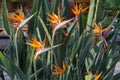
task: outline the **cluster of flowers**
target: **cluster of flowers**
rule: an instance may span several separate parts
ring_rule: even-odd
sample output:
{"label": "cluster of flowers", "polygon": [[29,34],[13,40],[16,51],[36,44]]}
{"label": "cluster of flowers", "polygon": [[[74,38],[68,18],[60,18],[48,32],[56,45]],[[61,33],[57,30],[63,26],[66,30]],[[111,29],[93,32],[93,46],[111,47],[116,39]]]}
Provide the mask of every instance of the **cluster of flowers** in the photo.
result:
{"label": "cluster of flowers", "polygon": [[[45,47],[46,43],[46,37],[43,42],[38,41],[36,37],[33,37],[32,39],[27,42],[27,44],[35,48],[36,50],[34,59],[36,59],[38,54],[37,51],[41,51],[47,48]],[[13,15],[8,16],[8,18],[11,22],[14,28],[16,29],[21,22],[25,20],[25,16],[23,12],[19,12],[18,14],[14,13],[13,14]],[[62,18],[61,19],[60,13],[60,9],[58,9],[58,14],[55,14],[54,12],[50,14],[48,12],[47,15],[49,17],[48,21],[50,22],[50,26],[51,24],[54,28],[62,22],[64,21],[64,17]],[[72,9],[71,9],[74,15],[75,15],[75,19],[78,20],[78,18],[81,12],[86,12],[84,11],[88,10],[89,7],[84,8],[84,10],[82,7],[78,7],[80,6],[76,3],[75,3]],[[62,65],[62,67],[59,67],[55,65],[53,65],[54,69],[53,74],[57,75],[60,74],[64,74],[66,67],[66,65],[63,60]],[[101,27],[95,23],[94,26],[94,30],[93,28],[92,33],[96,35],[100,35],[100,34],[105,32],[105,31],[109,29],[110,26],[107,27],[103,29],[99,28]],[[98,80],[99,78],[102,74],[102,71],[100,74],[96,75],[95,76],[95,80]],[[62,28],[67,28],[66,24],[65,26],[60,27]]]}

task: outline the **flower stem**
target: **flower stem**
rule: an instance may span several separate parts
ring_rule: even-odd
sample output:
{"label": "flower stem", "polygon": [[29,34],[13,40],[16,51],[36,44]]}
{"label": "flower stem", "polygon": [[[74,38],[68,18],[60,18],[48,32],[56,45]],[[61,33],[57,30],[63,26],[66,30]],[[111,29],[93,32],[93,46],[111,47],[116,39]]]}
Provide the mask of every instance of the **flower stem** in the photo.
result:
{"label": "flower stem", "polygon": [[37,80],[37,76],[36,69],[36,63],[37,62],[33,61],[34,65],[34,69],[35,75],[35,80]]}
{"label": "flower stem", "polygon": [[62,80],[62,74],[60,74],[60,79],[58,80]]}
{"label": "flower stem", "polygon": [[16,63],[18,67],[19,65],[19,63],[18,52],[17,40],[18,30],[17,30],[15,34],[15,43],[16,55]]}

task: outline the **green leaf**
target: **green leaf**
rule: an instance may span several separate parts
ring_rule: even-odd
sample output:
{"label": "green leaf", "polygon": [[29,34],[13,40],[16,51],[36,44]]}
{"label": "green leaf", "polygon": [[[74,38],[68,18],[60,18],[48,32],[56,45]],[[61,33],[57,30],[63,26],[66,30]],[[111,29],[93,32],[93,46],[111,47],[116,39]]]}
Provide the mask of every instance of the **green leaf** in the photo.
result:
{"label": "green leaf", "polygon": [[95,1],[94,0],[90,0],[90,4],[88,16],[86,28],[87,31],[90,31],[91,29],[92,24],[93,20],[94,13],[95,5]]}
{"label": "green leaf", "polygon": [[75,23],[71,25],[70,25],[67,30],[68,32],[69,33],[67,38],[65,42],[65,45],[67,48],[71,39],[71,35],[72,35],[75,29]]}
{"label": "green leaf", "polygon": [[[48,0],[44,0],[45,6],[47,10],[48,13],[50,10],[50,4]],[[43,6],[44,6],[44,5],[43,4]],[[44,8],[43,7],[43,9],[44,9]]]}
{"label": "green leaf", "polygon": [[[11,64],[11,62],[9,62],[9,60],[4,57],[6,56],[2,55],[4,54],[0,52],[0,61],[3,69],[7,72],[11,79],[13,79],[15,74],[13,67]],[[6,63],[7,63],[7,64],[6,65]]]}
{"label": "green leaf", "polygon": [[95,17],[94,18],[96,23],[100,22],[101,21],[103,17],[100,16],[103,16],[103,7],[102,9],[103,5],[102,7],[103,2],[102,4],[103,1],[101,0],[97,0],[96,6],[96,10]]}
{"label": "green leaf", "polygon": [[12,35],[13,27],[11,27],[9,22],[8,19],[8,11],[6,5],[6,0],[3,0],[2,3],[2,19],[3,21],[2,22],[3,26],[6,31],[8,35]]}
{"label": "green leaf", "polygon": [[58,5],[60,4],[60,0],[53,0],[51,9],[50,13],[53,12],[57,12]]}
{"label": "green leaf", "polygon": [[17,42],[18,40],[17,44],[18,52],[19,63],[19,66],[24,73],[25,73],[26,63],[27,53],[27,49],[26,40],[24,36],[25,31],[24,33],[21,29],[18,34]]}
{"label": "green leaf", "polygon": [[28,27],[28,33],[30,36],[30,37],[34,35],[36,32],[36,28],[38,24],[37,21],[37,17],[38,17],[41,5],[41,0],[34,0],[33,3],[32,11],[31,15],[36,13],[36,15],[31,19],[30,19]]}
{"label": "green leaf", "polygon": [[[120,55],[118,51],[117,52],[113,52],[114,54],[109,57],[108,57],[108,59],[106,58],[105,59],[107,59],[107,62],[106,63],[107,63],[107,65],[106,68],[107,68],[106,72],[104,73],[104,78],[103,79],[106,79],[106,80],[113,77],[112,75],[113,75],[114,69],[115,69],[115,66],[117,62],[119,61],[120,58]],[[112,60],[111,59],[112,59]],[[111,62],[112,61],[112,62]]]}
{"label": "green leaf", "polygon": [[30,80],[30,78],[32,70],[33,57],[34,53],[34,49],[30,47],[29,46],[28,50],[27,54],[28,52],[27,57],[27,59],[25,73],[26,71],[25,75],[26,73],[28,80]]}
{"label": "green leaf", "polygon": [[93,80],[94,76],[92,75],[86,75],[85,78],[85,80]]}
{"label": "green leaf", "polygon": [[[87,70],[92,70],[90,69],[95,70],[93,67],[93,65],[94,67],[96,62],[99,63],[100,63],[97,58],[99,58],[99,54],[100,55],[102,51],[101,46],[103,46],[103,40],[99,42],[98,41],[97,45],[95,45],[92,49],[91,47],[90,52],[86,58],[86,66]],[[97,62],[97,61],[98,61],[99,62]]]}
{"label": "green leaf", "polygon": [[42,26],[43,27],[45,32],[50,44],[51,44],[52,41],[51,38],[50,34],[47,28],[47,27],[44,22],[40,16],[38,16],[39,21],[41,22]]}
{"label": "green leaf", "polygon": [[3,55],[4,54],[0,52],[0,64],[2,65],[0,65],[8,74],[12,80],[14,79],[14,75],[18,74],[17,77],[18,78],[20,78],[20,80],[26,80],[26,78],[22,71],[11,61],[13,60],[10,60],[7,56]]}
{"label": "green leaf", "polygon": [[62,16],[68,16],[69,8],[68,4],[68,0],[63,0],[62,3]]}
{"label": "green leaf", "polygon": [[120,78],[120,73],[117,73],[119,74],[115,74],[113,77],[113,80],[119,80]]}
{"label": "green leaf", "polygon": [[51,12],[50,10],[51,13],[54,12],[56,5],[56,1],[58,0],[54,0],[51,8]]}

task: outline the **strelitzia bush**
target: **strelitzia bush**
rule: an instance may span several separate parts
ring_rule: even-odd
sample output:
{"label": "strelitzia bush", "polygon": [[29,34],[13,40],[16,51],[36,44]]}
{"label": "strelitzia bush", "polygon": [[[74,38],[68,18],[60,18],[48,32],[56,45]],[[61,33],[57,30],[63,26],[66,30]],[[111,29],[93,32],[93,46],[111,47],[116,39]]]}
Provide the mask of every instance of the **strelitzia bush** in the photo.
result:
{"label": "strelitzia bush", "polygon": [[[4,51],[0,53],[0,65],[1,71],[5,71],[12,80],[16,77],[16,79],[21,80],[115,80],[119,79],[119,74],[113,75],[114,73],[115,66],[118,61],[120,57],[119,52],[119,46],[115,43],[116,39],[119,29],[119,22],[115,24],[115,20],[117,19],[119,12],[115,11],[115,15],[112,16],[112,20],[110,20],[108,24],[105,24],[106,20],[106,16],[104,16],[104,10],[101,5],[104,2],[101,0],[90,0],[90,5],[84,8],[80,3],[74,3],[72,8],[68,7],[69,3],[68,0],[52,0],[51,2],[48,0],[34,0],[32,11],[30,16],[26,19],[24,13],[21,8],[18,10],[18,14],[14,13],[12,15],[8,15],[6,4],[6,0],[2,0],[2,24],[8,35],[10,39],[10,43],[8,47]],[[28,28],[27,32],[22,31],[24,26],[28,24]],[[73,11],[74,17],[69,15],[69,11]],[[25,33],[29,34],[26,38]],[[116,26],[113,30],[112,26]],[[88,9],[90,12],[86,13]]]}

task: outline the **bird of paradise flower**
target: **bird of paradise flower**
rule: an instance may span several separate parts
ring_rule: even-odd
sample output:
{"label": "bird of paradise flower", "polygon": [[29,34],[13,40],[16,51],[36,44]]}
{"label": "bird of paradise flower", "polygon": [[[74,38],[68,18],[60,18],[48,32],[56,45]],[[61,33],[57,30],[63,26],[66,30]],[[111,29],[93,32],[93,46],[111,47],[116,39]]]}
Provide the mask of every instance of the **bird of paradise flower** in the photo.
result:
{"label": "bird of paradise flower", "polygon": [[35,48],[36,49],[35,53],[34,60],[36,60],[38,55],[43,53],[49,50],[60,46],[64,44],[59,44],[54,46],[48,47],[46,49],[45,45],[46,47],[46,35],[44,39],[42,42],[39,42],[36,37],[34,37],[25,44],[27,44]]}
{"label": "bird of paradise flower", "polygon": [[103,73],[103,71],[98,74],[94,74],[94,76],[92,72],[88,71],[88,75],[92,75],[93,76],[93,80],[99,80]]}
{"label": "bird of paradise flower", "polygon": [[18,10],[18,14],[17,15],[14,11],[10,16],[9,14],[8,18],[12,24],[15,29],[16,29],[21,22],[25,19],[25,15],[24,12],[20,12],[19,8]]}
{"label": "bird of paradise flower", "polygon": [[38,54],[37,51],[43,51],[41,50],[45,49],[46,39],[46,37],[43,42],[39,42],[36,38],[37,37],[33,37],[30,41],[29,39],[29,43],[28,41],[27,44],[35,48],[36,49],[36,53],[35,54],[34,59],[36,59]]}
{"label": "bird of paradise flower", "polygon": [[54,67],[53,74],[58,75],[60,74],[64,74],[66,68],[66,64],[62,61],[62,67],[59,67],[55,65],[52,66]]}
{"label": "bird of paradise flower", "polygon": [[[60,13],[60,9],[58,7],[58,15],[57,15],[54,13],[51,14],[47,13],[48,17],[49,17],[48,21],[50,22],[50,25],[54,27],[52,37],[52,43],[53,45],[54,37],[56,30],[58,30],[60,28],[67,28],[66,24],[74,19],[70,19],[65,21],[64,20],[63,22],[64,18],[65,17],[61,18]],[[64,34],[67,35],[68,35],[68,34],[63,31]]]}
{"label": "bird of paradise flower", "polygon": [[73,13],[76,17],[77,19],[78,17],[81,12],[85,12],[89,7],[84,8],[84,10],[81,6],[80,9],[77,3],[76,2],[73,6],[73,8],[71,9]]}

